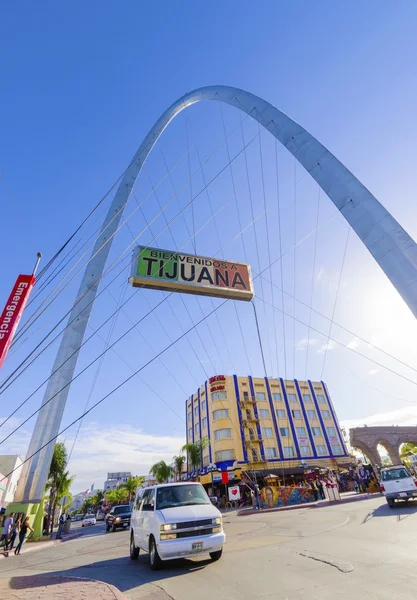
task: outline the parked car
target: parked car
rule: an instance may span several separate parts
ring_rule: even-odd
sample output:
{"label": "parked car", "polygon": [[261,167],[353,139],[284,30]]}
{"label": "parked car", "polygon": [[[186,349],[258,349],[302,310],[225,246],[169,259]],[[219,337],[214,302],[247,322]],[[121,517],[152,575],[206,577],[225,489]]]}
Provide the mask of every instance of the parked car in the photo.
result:
{"label": "parked car", "polygon": [[95,525],[96,525],[96,519],[94,514],[86,514],[82,522],[82,527],[86,526]]}
{"label": "parked car", "polygon": [[76,514],[71,517],[72,522],[76,522],[81,521],[84,519],[84,515],[80,514]]}
{"label": "parked car", "polygon": [[113,532],[118,528],[125,528],[129,527],[132,513],[130,505],[120,505],[112,508],[106,517],[106,532],[110,531],[111,528]]}
{"label": "parked car", "polygon": [[391,508],[394,506],[396,500],[408,501],[410,499],[417,498],[417,481],[410,473],[404,465],[386,467],[381,469],[381,477],[380,488],[385,497],[388,504]]}
{"label": "parked car", "polygon": [[98,511],[96,515],[96,521],[103,521],[105,520],[105,516],[103,512],[99,511]]}
{"label": "parked car", "polygon": [[131,559],[137,559],[141,549],[149,553],[150,569],[155,570],[162,566],[163,561],[195,556],[202,554],[209,554],[212,560],[216,561],[220,559],[225,541],[221,513],[211,502],[201,483],[182,483],[157,485],[146,488],[138,488],[132,512],[130,539],[130,555]]}

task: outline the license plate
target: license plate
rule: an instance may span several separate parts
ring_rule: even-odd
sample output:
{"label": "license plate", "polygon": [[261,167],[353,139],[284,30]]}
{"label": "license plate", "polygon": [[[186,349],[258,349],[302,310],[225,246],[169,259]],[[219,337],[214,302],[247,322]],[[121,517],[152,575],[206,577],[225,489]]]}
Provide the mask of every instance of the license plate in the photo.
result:
{"label": "license plate", "polygon": [[408,494],[404,492],[398,494],[400,495],[398,496],[403,497],[408,497]]}
{"label": "license plate", "polygon": [[192,543],[192,552],[201,552],[203,549],[203,542],[194,542],[196,543]]}

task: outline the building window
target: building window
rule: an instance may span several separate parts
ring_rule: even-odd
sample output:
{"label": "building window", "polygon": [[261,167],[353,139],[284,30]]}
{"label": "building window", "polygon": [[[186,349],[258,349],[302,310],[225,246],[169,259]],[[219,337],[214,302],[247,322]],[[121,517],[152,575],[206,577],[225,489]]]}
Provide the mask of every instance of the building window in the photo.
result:
{"label": "building window", "polygon": [[232,437],[231,429],[219,429],[214,432],[215,438],[215,440],[227,439]]}
{"label": "building window", "polygon": [[202,427],[205,428],[207,427],[207,417],[204,417],[202,420]]}
{"label": "building window", "polygon": [[305,437],[306,435],[306,431],[304,427],[298,427],[296,428],[297,436]]}
{"label": "building window", "polygon": [[333,427],[326,427],[327,433],[327,434],[331,436],[335,436],[336,434],[335,428]]}
{"label": "building window", "polygon": [[194,412],[194,414],[197,418],[199,414],[199,408],[197,407],[199,406],[195,407]]}
{"label": "building window", "polygon": [[259,401],[266,401],[266,394],[263,392],[257,392],[256,395],[256,399]]}
{"label": "building window", "polygon": [[284,450],[284,455],[286,458],[290,458],[294,457],[294,448],[292,447],[285,447]]}
{"label": "building window", "polygon": [[330,412],[327,410],[323,410],[322,413],[323,418],[328,419],[330,418]]}
{"label": "building window", "polygon": [[313,410],[307,410],[307,415],[309,419],[316,419],[316,412]]}
{"label": "building window", "polygon": [[224,450],[215,452],[215,461],[218,462],[222,461],[233,460],[234,458],[234,450],[232,449],[227,449],[229,450]]}
{"label": "building window", "polygon": [[321,404],[325,403],[325,400],[324,395],[318,394],[317,393],[317,397],[318,403],[322,403]]}
{"label": "building window", "polygon": [[269,412],[267,409],[261,409],[260,408],[259,413],[260,418],[267,419],[270,417]]}
{"label": "building window", "polygon": [[297,400],[296,394],[288,394],[288,398],[289,402],[296,402]]}
{"label": "building window", "polygon": [[192,419],[192,414],[190,411],[188,414],[188,421],[190,421],[191,423]]}
{"label": "building window", "polygon": [[273,432],[272,428],[262,428],[262,436],[265,438],[272,438],[273,436]]}
{"label": "building window", "polygon": [[243,394],[244,400],[248,400],[249,398],[249,393],[246,391],[244,391]]}
{"label": "building window", "polygon": [[198,434],[199,434],[199,424],[195,424],[195,433]]}
{"label": "building window", "polygon": [[193,432],[192,428],[189,428],[188,431],[188,438],[191,439],[192,437]]}
{"label": "building window", "polygon": [[203,400],[201,404],[201,409],[205,411],[207,407],[207,405],[206,400]]}
{"label": "building window", "polygon": [[283,437],[289,437],[289,429],[285,427],[281,428],[280,429],[280,435]]}
{"label": "building window", "polygon": [[272,447],[274,448],[266,448],[266,457],[269,458],[276,458],[277,456],[277,452],[276,448]]}
{"label": "building window", "polygon": [[334,455],[338,455],[342,454],[342,449],[340,445],[341,444],[336,444],[331,446],[332,450],[332,452]]}
{"label": "building window", "polygon": [[311,456],[311,451],[309,446],[305,445],[301,445],[300,448],[301,457],[302,456]]}
{"label": "building window", "polygon": [[278,402],[283,400],[282,399],[281,393],[273,393],[272,396],[273,400]]}
{"label": "building window", "polygon": [[229,418],[229,410],[227,409],[223,409],[219,410],[214,410],[212,416],[213,416],[213,420],[221,419],[225,418]]}
{"label": "building window", "polygon": [[323,445],[319,445],[315,448],[317,448],[317,454],[321,456],[326,455],[326,447]]}
{"label": "building window", "polygon": [[311,402],[312,400],[311,401],[311,396],[308,394],[303,394],[303,399],[305,403]]}
{"label": "building window", "polygon": [[212,393],[212,400],[216,400],[227,399],[227,395],[226,391],[220,391]]}
{"label": "building window", "polygon": [[292,414],[294,418],[301,418],[301,411],[299,410],[292,410]]}
{"label": "building window", "polygon": [[286,415],[285,410],[277,409],[276,412],[278,418],[286,418]]}
{"label": "building window", "polygon": [[321,436],[321,429],[318,427],[312,427],[312,433],[314,437],[318,437]]}
{"label": "building window", "polygon": [[258,461],[259,460],[258,455],[258,453],[256,449],[252,448],[252,457],[254,461]]}

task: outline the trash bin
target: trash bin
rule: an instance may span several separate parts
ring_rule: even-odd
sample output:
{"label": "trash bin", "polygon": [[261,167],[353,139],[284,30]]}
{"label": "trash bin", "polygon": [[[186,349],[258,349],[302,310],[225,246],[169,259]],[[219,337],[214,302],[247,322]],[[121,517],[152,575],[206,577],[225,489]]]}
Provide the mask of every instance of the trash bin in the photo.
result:
{"label": "trash bin", "polygon": [[71,520],[69,519],[68,518],[65,522],[62,534],[68,534],[70,532],[71,524]]}

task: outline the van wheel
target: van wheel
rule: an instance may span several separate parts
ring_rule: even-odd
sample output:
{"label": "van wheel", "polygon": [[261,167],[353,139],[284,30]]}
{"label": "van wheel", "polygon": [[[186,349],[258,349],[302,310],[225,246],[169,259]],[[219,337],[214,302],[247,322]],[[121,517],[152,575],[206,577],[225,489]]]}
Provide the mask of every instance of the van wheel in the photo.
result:
{"label": "van wheel", "polygon": [[139,548],[135,546],[134,535],[133,531],[131,531],[130,548],[130,558],[133,560],[139,559],[138,558],[140,550]]}
{"label": "van wheel", "polygon": [[221,557],[222,555],[223,549],[220,550],[215,552],[210,553],[210,557],[213,562],[214,562],[218,561]]}
{"label": "van wheel", "polygon": [[157,549],[155,540],[153,536],[150,537],[149,546],[149,561],[151,570],[157,570],[161,568],[162,566],[162,561],[159,556]]}
{"label": "van wheel", "polygon": [[388,498],[387,497],[387,502],[389,507],[392,508],[394,507],[395,501],[394,499]]}

